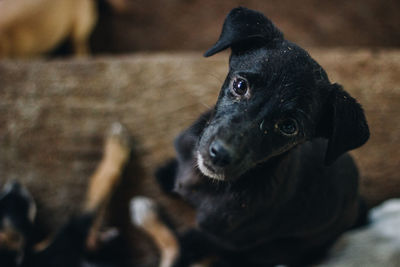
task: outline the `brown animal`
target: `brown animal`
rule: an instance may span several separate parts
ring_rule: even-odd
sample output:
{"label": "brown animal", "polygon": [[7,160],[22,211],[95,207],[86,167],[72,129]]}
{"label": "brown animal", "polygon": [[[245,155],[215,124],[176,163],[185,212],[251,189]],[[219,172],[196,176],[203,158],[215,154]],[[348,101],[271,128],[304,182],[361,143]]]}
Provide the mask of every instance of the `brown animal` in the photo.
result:
{"label": "brown animal", "polygon": [[37,56],[52,50],[63,41],[70,38],[74,53],[80,56],[89,54],[88,39],[90,34],[97,20],[97,12],[94,0],[2,0],[0,3],[0,58],[9,57],[13,58]]}

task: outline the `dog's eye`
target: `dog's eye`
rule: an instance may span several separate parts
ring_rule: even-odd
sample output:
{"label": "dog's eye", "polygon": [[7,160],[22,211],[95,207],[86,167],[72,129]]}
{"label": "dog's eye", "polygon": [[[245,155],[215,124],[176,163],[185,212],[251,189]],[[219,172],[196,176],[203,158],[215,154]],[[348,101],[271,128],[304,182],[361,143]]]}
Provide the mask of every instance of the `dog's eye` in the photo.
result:
{"label": "dog's eye", "polygon": [[241,96],[245,95],[248,89],[248,83],[245,79],[241,78],[235,78],[232,85],[232,89],[237,95]]}
{"label": "dog's eye", "polygon": [[285,135],[288,136],[292,136],[297,134],[298,132],[298,127],[297,122],[293,119],[285,119],[277,124],[278,127],[280,132]]}

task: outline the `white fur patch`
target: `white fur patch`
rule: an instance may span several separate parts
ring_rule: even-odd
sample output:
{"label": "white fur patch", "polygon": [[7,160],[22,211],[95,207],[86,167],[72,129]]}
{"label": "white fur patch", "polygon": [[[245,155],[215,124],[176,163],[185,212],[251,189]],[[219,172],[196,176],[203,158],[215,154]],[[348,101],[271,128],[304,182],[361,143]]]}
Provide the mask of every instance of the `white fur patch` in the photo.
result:
{"label": "white fur patch", "polygon": [[148,223],[157,220],[157,209],[156,204],[152,199],[142,196],[137,196],[132,199],[130,203],[130,212],[131,222],[135,225],[141,227],[145,226]]}
{"label": "white fur patch", "polygon": [[204,164],[204,160],[200,153],[198,151],[197,153],[197,163],[198,167],[203,174],[208,177],[214,179],[222,181],[225,180],[224,176],[220,174],[217,174],[207,168]]}

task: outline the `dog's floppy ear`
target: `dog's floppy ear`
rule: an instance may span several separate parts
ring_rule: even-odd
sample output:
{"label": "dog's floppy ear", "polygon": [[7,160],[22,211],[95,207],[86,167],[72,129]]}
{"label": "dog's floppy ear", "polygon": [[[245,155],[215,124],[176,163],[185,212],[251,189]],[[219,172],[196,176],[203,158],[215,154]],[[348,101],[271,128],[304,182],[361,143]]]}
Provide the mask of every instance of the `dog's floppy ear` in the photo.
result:
{"label": "dog's floppy ear", "polygon": [[233,52],[238,52],[247,49],[253,45],[258,44],[262,44],[267,45],[274,40],[283,40],[283,34],[276,28],[274,24],[261,13],[256,11],[241,7],[239,7],[232,10],[227,16],[223,25],[222,32],[219,39],[216,44],[203,55],[207,57],[211,56],[231,46]]}
{"label": "dog's floppy ear", "polygon": [[328,138],[328,145],[325,158],[325,164],[331,164],[342,154],[350,150],[361,146],[369,139],[369,130],[363,110],[360,104],[337,84],[332,84],[330,94],[328,97],[324,113],[317,128],[317,136]]}

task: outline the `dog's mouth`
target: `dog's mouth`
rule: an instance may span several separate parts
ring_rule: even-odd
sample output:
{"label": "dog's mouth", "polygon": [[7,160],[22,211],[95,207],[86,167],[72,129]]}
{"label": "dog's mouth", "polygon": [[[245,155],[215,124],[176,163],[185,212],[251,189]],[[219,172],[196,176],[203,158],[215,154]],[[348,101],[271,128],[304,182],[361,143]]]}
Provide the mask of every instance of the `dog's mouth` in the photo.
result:
{"label": "dog's mouth", "polygon": [[200,152],[197,152],[197,165],[202,174],[212,179],[223,181],[225,180],[225,176],[223,172],[223,171],[218,170],[207,163],[204,159]]}

